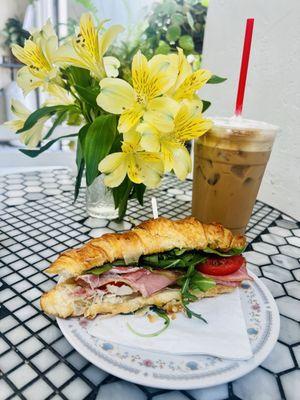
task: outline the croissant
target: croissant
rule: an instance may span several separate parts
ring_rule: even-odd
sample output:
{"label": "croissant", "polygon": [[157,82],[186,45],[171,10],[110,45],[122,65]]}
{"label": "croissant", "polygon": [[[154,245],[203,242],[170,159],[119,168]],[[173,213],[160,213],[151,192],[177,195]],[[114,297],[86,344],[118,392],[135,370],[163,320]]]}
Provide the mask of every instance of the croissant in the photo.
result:
{"label": "croissant", "polygon": [[245,237],[241,235],[235,236],[227,229],[218,223],[204,224],[193,217],[188,217],[178,221],[174,221],[164,218],[153,219],[144,222],[127,232],[121,233],[105,234],[98,238],[92,239],[80,248],[68,250],[60,255],[57,259],[45,272],[52,274],[58,274],[68,277],[75,277],[94,267],[115,261],[120,259],[131,260],[138,260],[140,256],[157,253],[179,248],[202,250],[207,247],[225,252],[231,249],[241,249],[245,247],[246,242]]}

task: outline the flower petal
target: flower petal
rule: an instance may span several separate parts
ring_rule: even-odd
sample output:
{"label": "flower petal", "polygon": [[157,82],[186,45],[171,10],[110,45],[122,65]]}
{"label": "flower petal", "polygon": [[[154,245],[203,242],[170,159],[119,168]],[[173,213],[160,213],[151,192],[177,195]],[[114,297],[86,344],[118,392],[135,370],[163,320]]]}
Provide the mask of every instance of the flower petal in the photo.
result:
{"label": "flower petal", "polygon": [[86,68],[87,64],[82,60],[78,56],[73,47],[71,41],[68,42],[60,46],[56,51],[53,59],[56,64],[63,66],[70,64],[76,66],[84,68]]}
{"label": "flower petal", "polygon": [[142,51],[138,51],[133,58],[132,63],[132,77],[133,87],[134,89],[139,95],[144,96],[147,91],[148,91],[149,79],[149,70],[146,57],[140,52]]}
{"label": "flower petal", "polygon": [[69,91],[68,91],[62,87],[55,84],[49,84],[47,88],[47,92],[49,96],[44,103],[44,105],[69,105],[73,104],[75,99],[74,98],[70,93]]}
{"label": "flower petal", "polygon": [[43,80],[32,75],[28,67],[24,65],[17,73],[17,83],[19,87],[23,90],[25,96],[33,90],[39,87],[44,85],[44,84]]}
{"label": "flower petal", "polygon": [[116,152],[118,153],[113,153],[107,156],[99,163],[98,167],[99,171],[106,174],[104,178],[104,182],[106,186],[111,187],[116,187],[120,185],[123,181],[126,175],[127,166],[126,165],[126,154],[120,152]]}
{"label": "flower petal", "polygon": [[176,115],[174,121],[175,128],[174,135],[177,140],[183,142],[194,139],[199,137],[209,130],[212,126],[212,121],[208,119],[204,119],[201,113],[197,112],[197,107],[191,105],[187,102],[184,102],[181,106]]}
{"label": "flower petal", "polygon": [[109,174],[104,177],[104,184],[109,187],[117,187],[122,183],[125,178],[126,174],[126,163],[122,163],[122,164]]}
{"label": "flower petal", "polygon": [[118,127],[119,132],[123,133],[127,132],[133,128],[138,124],[143,114],[142,106],[141,108],[137,103],[130,109],[128,109],[123,112],[120,116],[119,120]]}
{"label": "flower petal", "polygon": [[152,188],[159,186],[164,170],[163,163],[159,154],[160,153],[148,152],[139,152],[136,156],[136,163],[140,171],[142,181],[147,187]]}
{"label": "flower petal", "polygon": [[177,101],[178,100],[189,98],[192,99],[195,92],[201,88],[208,81],[212,75],[210,71],[202,69],[199,70],[194,72],[185,79],[175,92],[174,97]]}
{"label": "flower petal", "polygon": [[114,25],[110,27],[100,36],[99,37],[98,41],[99,51],[99,55],[100,57],[104,55],[108,49],[111,44],[115,39],[118,34],[124,31],[124,30],[123,26],[119,25]]}
{"label": "flower petal", "polygon": [[12,99],[11,102],[11,110],[14,115],[20,119],[24,121],[28,118],[27,117],[31,114],[31,111],[23,104],[18,100],[16,99]]}
{"label": "flower petal", "polygon": [[109,77],[117,77],[119,73],[118,69],[120,66],[120,62],[117,58],[110,56],[108,56],[103,58],[103,61],[106,74]]}
{"label": "flower petal", "polygon": [[191,171],[191,158],[189,153],[187,149],[183,146],[177,146],[179,147],[174,147],[172,152],[173,156],[173,168],[176,175],[180,180],[184,180]]}
{"label": "flower petal", "polygon": [[[189,75],[191,75],[193,71],[191,66],[188,62],[186,56],[185,56],[183,51],[181,48],[177,48],[178,52],[178,76],[176,82],[174,86],[174,90],[176,90],[183,82]],[[171,90],[173,89],[172,87]]]}
{"label": "flower petal", "polygon": [[123,80],[118,78],[103,78],[100,82],[101,91],[97,98],[97,104],[106,111],[116,114],[121,114],[123,111],[132,107],[134,103],[134,93],[133,89],[130,84]]}
{"label": "flower petal", "polygon": [[124,153],[120,152],[116,152],[108,155],[99,163],[98,167],[99,171],[106,174],[110,173],[120,166],[123,163],[124,159]]}
{"label": "flower petal", "polygon": [[131,130],[123,134],[123,137],[124,141],[122,147],[122,151],[127,151],[123,149],[128,148],[128,152],[129,151],[132,151],[132,149],[138,149],[141,138],[141,133],[135,130]]}
{"label": "flower petal", "polygon": [[157,98],[151,100],[148,105],[148,111],[145,112],[144,116],[144,120],[149,123],[153,124],[158,130],[165,132],[171,131],[174,127],[174,117],[176,113],[179,108],[179,104],[174,100],[169,97],[164,96]]}
{"label": "flower petal", "polygon": [[136,157],[134,153],[130,153],[129,155],[128,153],[128,160],[127,173],[130,180],[134,183],[139,184],[143,182],[143,178],[141,173],[141,169],[137,162]]}
{"label": "flower petal", "polygon": [[156,128],[151,125],[147,123],[143,123],[139,125],[138,124],[137,130],[142,134],[140,143],[142,148],[147,151],[154,152],[159,152],[160,150],[160,146],[159,133]]}
{"label": "flower petal", "polygon": [[80,27],[79,25],[80,31],[80,38],[82,37],[82,40],[77,38],[77,41],[80,41],[80,44],[84,43],[84,45],[87,51],[91,54],[97,55],[98,51],[98,31],[94,24],[93,18],[90,12],[83,14],[80,19]]}
{"label": "flower petal", "polygon": [[150,59],[148,63],[149,72],[150,72],[149,80],[153,86],[151,98],[156,97],[165,93],[174,85],[177,78],[178,72],[178,63],[176,55],[156,55]]}

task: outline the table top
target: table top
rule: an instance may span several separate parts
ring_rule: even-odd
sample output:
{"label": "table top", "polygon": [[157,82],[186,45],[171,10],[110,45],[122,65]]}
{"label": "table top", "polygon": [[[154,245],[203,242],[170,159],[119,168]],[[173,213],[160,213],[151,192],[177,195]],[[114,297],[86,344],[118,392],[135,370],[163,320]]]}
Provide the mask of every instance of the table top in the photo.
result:
{"label": "table top", "polygon": [[[233,382],[206,389],[186,391],[171,391],[149,388],[130,383],[108,374],[89,363],[70,346],[58,328],[55,319],[41,313],[39,301],[42,292],[49,290],[55,282],[55,278],[50,277],[42,272],[57,255],[68,248],[78,246],[89,239],[107,232],[121,231],[151,217],[150,199],[147,195],[144,208],[135,203],[131,204],[123,223],[88,218],[85,213],[84,192],[80,193],[78,201],[73,205],[73,179],[67,170],[54,169],[0,176],[0,385],[0,399],[26,399],[30,400],[55,399],[79,400],[83,399],[134,400],[220,400],[224,399],[261,400],[299,400],[300,386],[300,284],[300,224],[281,212],[259,201],[255,205],[247,233],[249,245],[245,254],[249,269],[262,279],[275,298],[280,312],[281,326],[279,340],[272,352],[262,365],[247,375]],[[159,190],[154,191],[159,203],[160,214],[174,219],[190,215],[191,181],[179,183],[174,177],[167,177]]]}

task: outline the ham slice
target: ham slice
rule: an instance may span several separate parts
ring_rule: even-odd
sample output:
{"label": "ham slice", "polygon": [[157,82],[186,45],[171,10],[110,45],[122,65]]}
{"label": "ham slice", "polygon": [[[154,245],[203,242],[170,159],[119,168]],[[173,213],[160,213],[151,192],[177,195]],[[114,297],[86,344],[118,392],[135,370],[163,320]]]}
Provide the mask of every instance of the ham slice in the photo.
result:
{"label": "ham slice", "polygon": [[[112,284],[115,282],[122,282],[131,287],[135,291],[141,293],[143,297],[147,297],[156,292],[176,282],[178,274],[171,272],[152,272],[146,269],[140,268],[132,272],[125,273],[122,270],[121,274],[111,273],[112,270],[99,276],[90,274],[83,275],[77,278],[76,280],[79,284],[84,286],[86,285],[93,289],[100,288],[108,284]],[[117,268],[123,268],[122,266]]]}
{"label": "ham slice", "polygon": [[222,276],[217,276],[213,275],[203,274],[204,276],[209,277],[214,279],[216,283],[221,285],[235,287],[239,286],[242,281],[247,280],[253,280],[249,275],[248,273],[245,265],[243,265],[235,272],[234,273]]}

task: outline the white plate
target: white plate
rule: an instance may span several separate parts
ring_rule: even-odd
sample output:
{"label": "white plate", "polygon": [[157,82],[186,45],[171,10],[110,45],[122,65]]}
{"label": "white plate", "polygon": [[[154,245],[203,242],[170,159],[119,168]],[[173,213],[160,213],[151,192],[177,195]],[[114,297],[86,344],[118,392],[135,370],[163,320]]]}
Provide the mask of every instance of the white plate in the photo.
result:
{"label": "white plate", "polygon": [[[58,324],[62,332],[71,345],[84,357],[98,367],[118,377],[138,384],[165,389],[192,389],[209,387],[232,381],[246,374],[261,364],[270,352],[277,341],[279,330],[279,314],[275,301],[266,286],[254,275],[250,273],[254,280],[243,283],[240,291],[247,329],[254,357],[246,361],[232,361],[209,356],[184,356],[165,354],[160,354],[115,344],[88,335],[83,319],[75,318],[65,320],[57,318]],[[185,339],[178,337],[178,346],[180,346],[180,341]]]}

